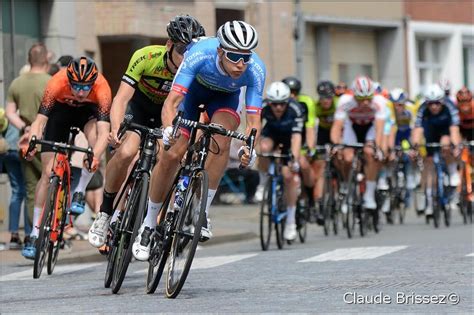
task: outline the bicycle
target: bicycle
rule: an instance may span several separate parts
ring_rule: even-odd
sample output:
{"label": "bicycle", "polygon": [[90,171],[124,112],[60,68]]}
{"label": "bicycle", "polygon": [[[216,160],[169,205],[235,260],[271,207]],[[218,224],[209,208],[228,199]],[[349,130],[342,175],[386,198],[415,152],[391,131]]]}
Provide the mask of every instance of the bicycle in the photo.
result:
{"label": "bicycle", "polygon": [[[174,180],[171,188],[160,211],[159,224],[152,236],[148,271],[146,292],[150,294],[155,292],[165,268],[168,264],[168,269],[166,278],[165,293],[168,298],[176,298],[182,289],[190,269],[198,243],[201,239],[201,231],[206,215],[205,211],[208,193],[208,174],[204,167],[209,153],[218,153],[210,151],[212,135],[216,134],[245,141],[251,152],[253,151],[256,129],[252,130],[249,136],[231,130],[227,130],[221,125],[212,123],[206,124],[182,118],[184,112],[180,111],[173,121],[173,137],[176,137],[177,129],[186,126],[191,128],[186,157]],[[198,131],[202,132],[200,138],[196,140]]]}
{"label": "bicycle", "polygon": [[49,179],[49,186],[46,199],[39,222],[39,234],[35,244],[36,250],[34,261],[33,274],[34,279],[40,278],[47,254],[47,271],[48,275],[52,274],[57,262],[58,256],[63,240],[63,234],[66,227],[66,221],[69,214],[69,224],[72,228],[72,216],[70,212],[70,196],[71,174],[70,160],[72,153],[76,151],[86,153],[89,165],[91,165],[93,160],[93,152],[91,147],[86,149],[79,147],[73,145],[76,136],[79,132],[79,129],[71,126],[68,143],[62,143],[37,139],[37,136],[32,136],[25,157],[34,150],[37,144],[50,146],[53,152],[55,152],[52,170]]}
{"label": "bicycle", "polygon": [[[387,214],[387,217],[390,216],[390,221],[393,222],[394,211],[398,211],[398,219],[400,224],[403,224],[405,220],[407,204],[407,200],[409,197],[409,192],[407,188],[407,180],[406,176],[407,168],[407,163],[411,163],[408,157],[404,151],[401,146],[396,146],[394,149],[396,153],[396,157],[392,171],[389,178],[390,192],[390,210]],[[389,221],[388,217],[386,221]]]}
{"label": "bicycle", "polygon": [[[342,205],[346,204],[346,213],[343,212],[343,221],[347,232],[348,238],[353,238],[356,221],[358,221],[359,227],[359,232],[362,237],[366,235],[369,222],[369,212],[363,207],[362,196],[365,190],[365,176],[363,172],[363,149],[366,145],[362,143],[356,143],[351,145],[341,145],[345,148],[351,148],[355,150],[355,157],[352,161],[348,179],[346,184],[347,188],[344,190],[340,190],[340,193],[342,201]],[[378,218],[374,215],[372,219],[378,223]]]}
{"label": "bicycle", "polygon": [[141,140],[139,150],[140,154],[125,182],[114,205],[114,209],[117,209],[124,196],[124,210],[120,212],[116,222],[111,224],[106,244],[109,249],[107,255],[107,264],[103,287],[107,288],[111,287],[113,293],[116,294],[120,289],[124,279],[130,262],[132,257],[132,245],[137,235],[144,218],[147,205],[150,174],[153,167],[156,161],[156,156],[159,150],[159,146],[157,140],[162,138],[162,130],[159,128],[150,128],[131,122],[134,116],[126,115],[121,125],[117,136],[121,139],[127,130],[140,132]]}
{"label": "bicycle", "polygon": [[336,171],[332,162],[332,146],[328,144],[320,146],[316,146],[316,153],[323,153],[324,155],[325,167],[323,177],[324,175],[323,196],[320,207],[324,219],[324,223],[323,227],[325,236],[328,236],[331,228],[331,222],[334,235],[338,234],[339,217],[338,206],[338,200],[336,193],[338,190],[338,184],[340,177],[337,171]]}
{"label": "bicycle", "polygon": [[[427,143],[425,147],[435,149],[433,155],[434,173],[432,185],[433,214],[431,217],[433,219],[434,227],[437,228],[439,227],[441,211],[444,213],[444,220],[445,226],[449,227],[451,219],[451,211],[449,202],[454,190],[449,184],[449,174],[447,168],[446,162],[439,152],[443,145],[439,143]],[[429,224],[430,216],[426,216],[427,223]]]}
{"label": "bicycle", "polygon": [[465,224],[473,222],[473,193],[472,170],[472,165],[471,167],[472,159],[472,151],[474,147],[474,141],[463,142],[463,148],[461,156],[461,174],[462,180],[461,184],[460,207],[461,212],[463,217],[463,223]]}
{"label": "bicycle", "polygon": [[272,232],[272,224],[275,228],[277,247],[282,250],[284,244],[283,235],[287,213],[283,195],[284,191],[284,186],[283,177],[281,174],[281,168],[284,160],[290,160],[292,155],[276,153],[264,153],[262,154],[258,154],[258,157],[268,158],[270,161],[268,169],[268,179],[264,186],[263,196],[260,207],[260,241],[262,250],[264,251],[268,250]]}

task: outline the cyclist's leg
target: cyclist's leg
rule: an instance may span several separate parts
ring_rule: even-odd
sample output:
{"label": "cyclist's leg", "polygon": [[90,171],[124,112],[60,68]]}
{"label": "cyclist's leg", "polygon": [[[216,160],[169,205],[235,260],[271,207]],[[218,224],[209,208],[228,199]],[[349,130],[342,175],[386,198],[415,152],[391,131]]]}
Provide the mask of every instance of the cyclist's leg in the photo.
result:
{"label": "cyclist's leg", "polygon": [[[259,185],[257,186],[257,190],[255,194],[255,200],[259,202],[263,200],[264,188],[267,181],[267,173],[269,164],[269,160],[267,158],[259,157],[257,160],[257,165],[259,176]],[[275,145],[275,141],[271,137],[272,134],[264,126],[261,132],[260,138],[257,141],[256,145],[256,149],[259,154],[270,153],[272,152]]]}
{"label": "cyclist's leg", "polygon": [[296,207],[297,197],[298,199],[297,191],[300,179],[298,174],[293,173],[287,165],[282,168],[282,173],[284,181],[284,192],[287,208],[287,213],[286,224],[284,234],[284,238],[288,240],[293,240],[297,237],[295,219]]}
{"label": "cyclist's leg", "polygon": [[460,183],[461,182],[457,167],[458,167],[458,162],[456,158],[454,157],[452,148],[450,147],[451,143],[450,136],[448,135],[443,135],[440,140],[439,139],[441,145],[443,146],[442,153],[447,165],[450,179],[450,186],[453,187],[457,187]]}
{"label": "cyclist's leg", "polygon": [[375,154],[374,150],[372,146],[366,144],[371,144],[375,139],[375,127],[373,124],[367,131],[365,135],[365,141],[366,145],[364,148],[364,171],[366,179],[366,190],[364,194],[364,207],[368,209],[376,209],[377,205],[375,199],[376,180],[380,167],[380,163],[375,158]]}

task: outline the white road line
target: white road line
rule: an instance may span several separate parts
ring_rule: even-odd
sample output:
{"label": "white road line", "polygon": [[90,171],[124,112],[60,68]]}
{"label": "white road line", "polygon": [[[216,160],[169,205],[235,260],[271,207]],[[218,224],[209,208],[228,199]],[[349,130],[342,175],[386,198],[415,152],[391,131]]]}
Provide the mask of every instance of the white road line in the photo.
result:
{"label": "white road line", "polygon": [[[52,277],[59,275],[73,272],[98,266],[103,263],[90,263],[88,264],[80,264],[60,265],[56,266],[54,270],[53,275],[48,276],[46,272],[46,266],[44,269],[42,274],[42,278]],[[0,276],[0,282],[4,281],[33,280],[33,266],[30,269],[22,271],[9,274],[8,275]]]}
{"label": "white road line", "polygon": [[465,256],[467,257],[474,257],[474,253],[472,253],[467,255]]}
{"label": "white road line", "polygon": [[[194,258],[191,269],[193,270],[200,269],[208,269],[218,267],[227,264],[232,263],[253,257],[259,255],[256,253],[251,254],[232,255],[224,256],[218,256],[208,257]],[[148,269],[135,271],[134,273],[137,274],[147,273],[148,270]]]}
{"label": "white road line", "polygon": [[366,247],[346,248],[338,249],[303,260],[298,261],[301,262],[319,262],[332,261],[355,260],[360,260],[373,259],[385,255],[407,248],[407,246],[387,246],[385,247]]}

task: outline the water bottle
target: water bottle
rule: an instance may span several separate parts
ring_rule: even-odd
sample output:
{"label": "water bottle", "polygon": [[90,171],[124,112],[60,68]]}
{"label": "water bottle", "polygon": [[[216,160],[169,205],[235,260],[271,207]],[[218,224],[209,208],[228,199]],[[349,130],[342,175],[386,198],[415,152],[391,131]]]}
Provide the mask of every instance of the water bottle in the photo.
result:
{"label": "water bottle", "polygon": [[174,205],[174,209],[181,209],[183,205],[184,201],[184,193],[188,186],[189,185],[190,177],[185,175],[181,175],[179,179],[178,178],[177,189],[175,196]]}

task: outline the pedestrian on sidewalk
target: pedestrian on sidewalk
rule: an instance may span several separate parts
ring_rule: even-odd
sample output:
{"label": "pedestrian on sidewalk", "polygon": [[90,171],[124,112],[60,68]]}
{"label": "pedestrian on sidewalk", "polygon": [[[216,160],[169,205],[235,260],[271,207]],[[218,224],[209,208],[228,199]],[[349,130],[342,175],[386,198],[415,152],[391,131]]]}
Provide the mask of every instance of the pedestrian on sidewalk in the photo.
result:
{"label": "pedestrian on sidewalk", "polygon": [[[47,56],[48,52],[46,46],[41,43],[36,43],[30,49],[28,53],[28,61],[31,66],[30,71],[21,75],[12,82],[7,92],[6,116],[11,124],[20,130],[20,139],[19,141],[20,149],[28,146],[29,130],[31,123],[35,120],[44,92],[47,83],[51,77],[47,73],[49,66]],[[31,162],[21,159],[22,168],[25,180],[26,192],[26,203],[28,215],[28,229],[31,230],[33,214],[35,191],[37,182],[41,175],[41,163],[39,152]],[[29,241],[29,232],[25,238],[25,249],[33,246]]]}
{"label": "pedestrian on sidewalk", "polygon": [[[0,107],[0,173],[3,168],[8,176],[11,189],[11,196],[9,206],[9,222],[8,229],[11,235],[9,246],[10,249],[21,249],[22,245],[22,242],[19,235],[19,223],[22,204],[25,198],[25,186],[23,174],[19,157],[17,144],[19,137],[19,130],[9,123],[5,115],[5,110]],[[25,207],[24,206],[25,230],[26,235],[32,232],[28,222],[28,215]]]}

